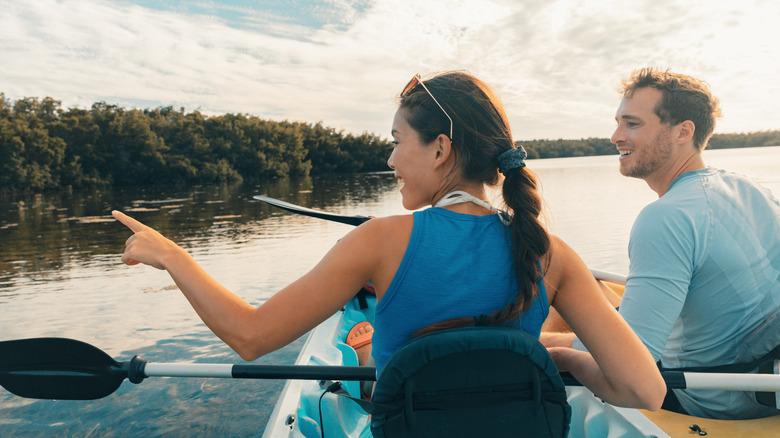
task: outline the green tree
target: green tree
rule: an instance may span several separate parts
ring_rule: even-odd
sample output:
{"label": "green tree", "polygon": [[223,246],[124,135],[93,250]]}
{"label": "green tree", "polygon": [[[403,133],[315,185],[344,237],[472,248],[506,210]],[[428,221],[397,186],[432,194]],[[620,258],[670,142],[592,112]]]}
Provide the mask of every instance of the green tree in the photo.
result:
{"label": "green tree", "polygon": [[15,188],[21,188],[21,182],[25,179],[24,162],[24,143],[21,137],[17,133],[16,123],[13,119],[13,112],[9,102],[6,99],[4,94],[0,93],[0,187],[4,188],[8,190]]}
{"label": "green tree", "polygon": [[60,171],[63,163],[66,145],[62,139],[50,136],[48,128],[58,123],[61,114],[60,103],[49,98],[39,101],[35,98],[26,98],[16,101],[10,112],[3,94],[3,116],[0,128],[0,158],[3,162],[1,180],[5,188],[42,190],[58,187]]}
{"label": "green tree", "polygon": [[71,109],[63,114],[60,122],[50,131],[53,135],[62,139],[67,144],[61,178],[61,182],[65,186],[77,187],[106,185],[108,181],[101,173],[101,166],[95,150],[100,138],[101,132],[99,127],[95,122],[90,111],[79,109]]}

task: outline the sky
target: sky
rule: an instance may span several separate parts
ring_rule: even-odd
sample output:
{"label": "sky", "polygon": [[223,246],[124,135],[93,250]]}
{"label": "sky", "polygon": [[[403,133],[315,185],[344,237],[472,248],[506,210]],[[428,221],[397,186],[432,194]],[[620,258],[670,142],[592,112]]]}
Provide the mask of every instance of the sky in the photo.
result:
{"label": "sky", "polygon": [[491,85],[502,99],[516,140],[609,137],[614,129],[620,79],[645,66],[668,68],[706,80],[721,103],[724,115],[715,130],[716,134],[780,129],[780,2],[773,0],[709,1],[653,0],[618,1],[614,0],[290,0],[233,1],[77,0],[0,0],[0,93],[10,100],[51,97],[62,102],[62,108],[88,108],[96,102],[143,109],[170,106],[209,115],[240,113],[272,120],[316,122],[351,134],[372,133],[388,139],[398,93],[416,72],[424,76],[447,70],[467,70]]}

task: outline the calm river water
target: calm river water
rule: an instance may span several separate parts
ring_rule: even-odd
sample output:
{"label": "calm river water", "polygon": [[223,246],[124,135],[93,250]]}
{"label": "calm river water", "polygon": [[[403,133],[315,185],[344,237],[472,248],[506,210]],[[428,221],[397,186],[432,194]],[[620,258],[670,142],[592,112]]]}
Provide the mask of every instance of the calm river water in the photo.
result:
{"label": "calm river water", "polygon": [[[241,359],[214,336],[200,321],[167,274],[148,267],[123,265],[119,259],[129,231],[108,216],[111,209],[121,209],[183,245],[216,279],[255,305],[312,267],[335,241],[350,230],[349,226],[287,213],[252,200],[254,194],[263,194],[297,204],[342,214],[383,215],[403,213],[397,184],[390,173],[317,178],[296,181],[281,180],[259,185],[134,188],[119,190],[51,194],[0,200],[0,340],[55,336],[78,339],[94,345],[122,362],[136,355],[155,362],[241,363]],[[126,381],[113,395],[95,401],[61,401],[21,399],[0,388],[0,436],[252,436],[262,432],[283,381],[177,378],[149,378],[137,386]],[[528,166],[539,174],[547,206],[546,218],[551,231],[565,239],[592,268],[625,274],[628,266],[626,251],[630,227],[639,210],[657,197],[643,182],[619,175],[616,156],[531,160]],[[780,196],[780,147],[706,151],[705,158],[710,165],[748,174]],[[302,339],[256,363],[292,364],[302,344]]]}

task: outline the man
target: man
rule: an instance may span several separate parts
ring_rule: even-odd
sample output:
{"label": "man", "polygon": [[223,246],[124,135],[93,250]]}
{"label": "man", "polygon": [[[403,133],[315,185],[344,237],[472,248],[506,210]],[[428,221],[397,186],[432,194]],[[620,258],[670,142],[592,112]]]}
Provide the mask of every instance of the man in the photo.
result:
{"label": "man", "polygon": [[[631,231],[629,246],[630,268],[619,312],[643,341],[662,368],[708,367],[750,361],[768,351],[755,351],[755,338],[761,338],[773,347],[780,343],[780,205],[770,192],[745,177],[705,166],[702,155],[720,114],[717,100],[712,96],[706,83],[688,76],[647,68],[635,72],[623,85],[623,98],[616,113],[617,126],[611,140],[619,151],[620,172],[626,176],[643,179],[660,197],[641,211]],[[719,391],[673,390],[668,393],[664,408],[703,417],[738,419],[780,414],[779,410],[757,403],[754,393]],[[542,339],[546,346],[562,345],[582,349],[582,344],[570,334],[544,333]]]}

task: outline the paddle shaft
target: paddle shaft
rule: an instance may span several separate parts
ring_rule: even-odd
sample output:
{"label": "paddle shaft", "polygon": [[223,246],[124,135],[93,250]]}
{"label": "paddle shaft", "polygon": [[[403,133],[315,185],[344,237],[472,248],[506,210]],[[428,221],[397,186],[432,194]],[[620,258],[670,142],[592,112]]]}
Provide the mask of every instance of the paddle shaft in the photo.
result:
{"label": "paddle shaft", "polygon": [[597,280],[601,280],[625,285],[627,278],[626,276],[606,271],[594,269],[590,269],[591,272]]}
{"label": "paddle shaft", "polygon": [[[147,363],[142,370],[146,377],[189,377],[222,378],[274,379],[376,381],[376,371],[374,367],[343,366],[297,365],[205,364]],[[662,375],[670,389],[720,390],[737,391],[755,391],[776,392],[780,391],[780,375],[764,374],[714,373],[663,371]],[[562,377],[566,386],[582,386],[582,384],[565,372]]]}
{"label": "paddle shaft", "polygon": [[217,364],[195,364],[153,363],[149,362],[141,370],[146,377],[195,377],[218,378],[269,379],[315,380],[339,380],[372,381],[376,380],[376,372],[374,367],[346,366],[289,365]]}
{"label": "paddle shaft", "polygon": [[728,373],[705,373],[685,372],[663,372],[664,379],[669,383],[669,378],[674,376],[674,373],[679,373],[683,375],[685,384],[682,388],[702,390],[752,391],[773,392],[780,392],[780,375],[774,374],[750,374]]}
{"label": "paddle shaft", "polygon": [[[714,390],[735,391],[747,391],[780,392],[780,374],[755,374],[687,372],[677,371],[662,371],[661,373],[668,389]],[[568,373],[563,372],[561,376],[566,386],[584,386]]]}

